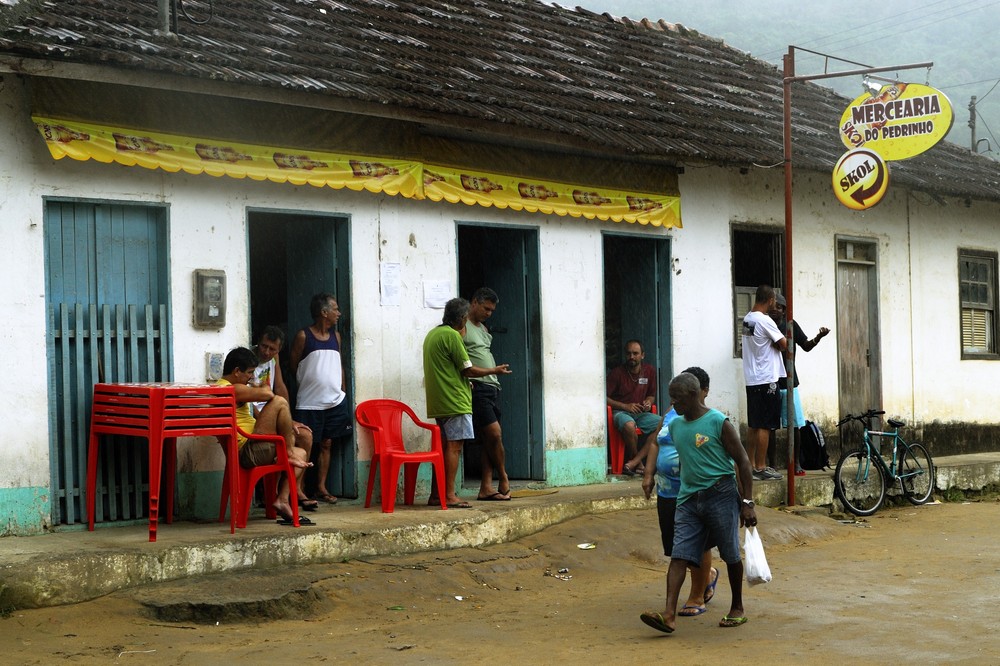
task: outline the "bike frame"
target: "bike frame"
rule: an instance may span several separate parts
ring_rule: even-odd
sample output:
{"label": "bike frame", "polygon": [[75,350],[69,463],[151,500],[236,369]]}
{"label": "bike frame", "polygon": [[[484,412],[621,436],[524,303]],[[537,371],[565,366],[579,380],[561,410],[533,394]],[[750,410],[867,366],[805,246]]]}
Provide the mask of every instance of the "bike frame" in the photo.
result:
{"label": "bike frame", "polygon": [[[910,453],[910,448],[906,441],[899,435],[898,428],[892,431],[871,430],[867,423],[863,422],[863,441],[868,455],[869,465],[874,458],[890,480],[895,481],[923,474],[926,470],[920,469],[905,474],[896,472],[897,466],[897,461],[901,461],[900,450],[904,449]],[[880,438],[879,447],[872,443],[871,436],[890,438],[892,442],[892,458],[889,464],[882,457],[880,451],[882,442]],[[867,480],[869,467],[865,465],[863,480]]]}

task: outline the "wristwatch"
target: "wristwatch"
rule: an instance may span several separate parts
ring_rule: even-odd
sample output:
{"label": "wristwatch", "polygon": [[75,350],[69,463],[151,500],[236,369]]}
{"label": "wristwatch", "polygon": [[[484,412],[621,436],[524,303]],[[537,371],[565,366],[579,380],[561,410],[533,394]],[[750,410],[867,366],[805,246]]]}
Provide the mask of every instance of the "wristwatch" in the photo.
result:
{"label": "wristwatch", "polygon": [[753,499],[743,498],[742,503],[752,508],[755,506]]}

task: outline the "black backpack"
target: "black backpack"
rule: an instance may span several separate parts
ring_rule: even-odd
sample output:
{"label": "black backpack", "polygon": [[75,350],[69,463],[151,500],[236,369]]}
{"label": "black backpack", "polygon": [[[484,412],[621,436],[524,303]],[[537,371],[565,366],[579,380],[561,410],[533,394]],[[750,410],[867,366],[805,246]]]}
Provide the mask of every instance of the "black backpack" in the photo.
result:
{"label": "black backpack", "polygon": [[806,421],[804,426],[800,430],[800,464],[803,469],[810,470],[822,470],[830,467],[830,463],[823,433],[813,421]]}

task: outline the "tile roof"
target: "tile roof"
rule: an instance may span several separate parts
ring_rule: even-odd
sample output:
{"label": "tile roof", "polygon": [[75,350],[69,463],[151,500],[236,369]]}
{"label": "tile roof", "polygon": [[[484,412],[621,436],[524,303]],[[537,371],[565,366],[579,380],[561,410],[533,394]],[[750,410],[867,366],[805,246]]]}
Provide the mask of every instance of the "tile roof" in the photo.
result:
{"label": "tile roof", "polygon": [[[780,70],[716,40],[663,21],[638,21],[526,0],[181,0],[181,6],[196,23],[180,14],[177,35],[160,32],[157,0],[23,0],[13,5],[0,5],[0,63],[15,71],[23,58],[103,66],[301,92],[369,105],[373,113],[389,113],[444,126],[462,118],[498,135],[550,136],[553,145],[635,160],[677,164],[772,165],[782,162],[782,91]],[[891,164],[894,182],[945,195],[1000,201],[1000,164],[944,142],[920,157]],[[794,158],[796,166],[829,173],[844,150],[835,127],[849,100],[815,84],[795,84],[793,95]]]}

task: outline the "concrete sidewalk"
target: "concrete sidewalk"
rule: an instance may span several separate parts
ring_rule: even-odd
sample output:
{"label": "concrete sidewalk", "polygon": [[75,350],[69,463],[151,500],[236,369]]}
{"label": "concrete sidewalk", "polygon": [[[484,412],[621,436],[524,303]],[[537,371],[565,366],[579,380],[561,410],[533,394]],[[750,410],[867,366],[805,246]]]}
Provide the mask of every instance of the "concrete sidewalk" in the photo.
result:
{"label": "concrete sidewalk", "polygon": [[[253,514],[247,528],[230,535],[228,523],[179,522],[159,526],[157,543],[148,543],[147,524],[99,528],[94,532],[78,529],[65,529],[41,536],[0,538],[0,611],[76,603],[121,590],[198,575],[268,569],[282,566],[332,562],[383,555],[482,546],[515,540],[580,515],[655,508],[655,502],[644,500],[638,477],[595,485],[547,489],[517,488],[512,502],[473,502],[473,509],[440,509],[423,505],[397,506],[393,514],[384,514],[375,506],[366,510],[360,502],[344,502],[306,514],[317,524],[294,529]],[[947,457],[936,460],[938,491],[953,487],[975,491],[1000,481],[1000,453]],[[797,505],[824,506],[834,501],[831,472],[811,472],[795,479]],[[787,480],[754,483],[755,501],[762,506],[778,506],[785,503]]]}

